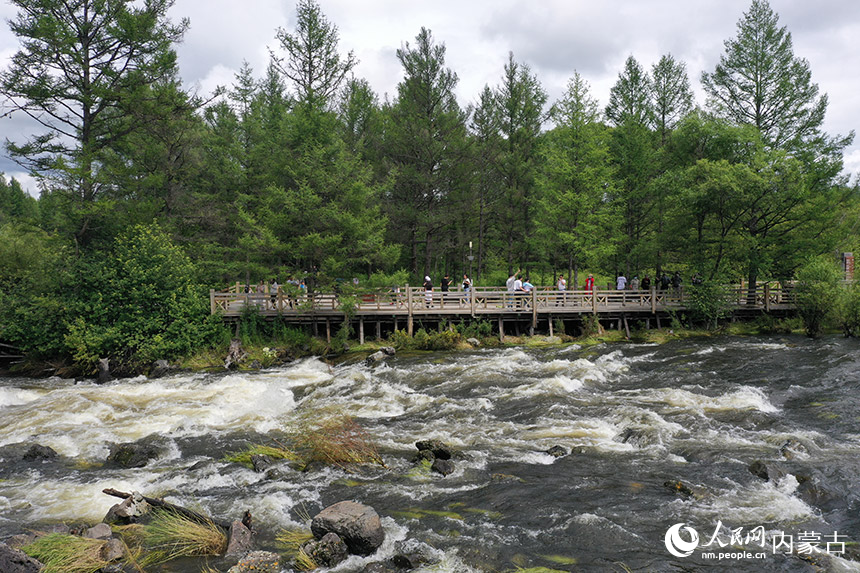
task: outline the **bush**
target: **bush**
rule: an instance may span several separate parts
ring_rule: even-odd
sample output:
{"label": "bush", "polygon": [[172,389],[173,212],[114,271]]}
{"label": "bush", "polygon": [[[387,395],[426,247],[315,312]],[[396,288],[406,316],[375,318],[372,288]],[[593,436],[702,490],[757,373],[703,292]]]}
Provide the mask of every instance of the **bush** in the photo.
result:
{"label": "bush", "polygon": [[827,321],[835,317],[837,308],[837,302],[840,296],[841,271],[829,257],[816,257],[808,260],[806,264],[797,271],[796,276],[797,282],[795,290],[796,303],[808,337],[816,337],[822,333]]}
{"label": "bush", "polygon": [[708,328],[716,328],[719,320],[730,316],[731,310],[727,296],[726,287],[718,281],[711,281],[691,285],[687,290],[689,297],[687,304],[692,322],[707,324]]}
{"label": "bush", "polygon": [[837,320],[845,336],[856,336],[860,335],[860,286],[857,282],[846,286],[839,291],[837,300],[836,309]]}

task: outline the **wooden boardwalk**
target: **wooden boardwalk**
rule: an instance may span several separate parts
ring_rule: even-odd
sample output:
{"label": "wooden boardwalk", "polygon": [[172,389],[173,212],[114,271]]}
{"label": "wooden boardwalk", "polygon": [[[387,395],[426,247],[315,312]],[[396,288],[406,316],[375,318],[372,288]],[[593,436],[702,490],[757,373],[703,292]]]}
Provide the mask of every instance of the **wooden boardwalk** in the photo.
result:
{"label": "wooden boardwalk", "polygon": [[[237,319],[250,309],[267,318],[279,318],[287,322],[317,325],[324,324],[329,335],[332,323],[342,322],[347,316],[359,325],[359,336],[363,341],[365,322],[375,323],[379,334],[381,323],[392,323],[395,329],[404,327],[411,335],[416,320],[429,322],[469,320],[479,318],[498,321],[500,335],[504,335],[504,321],[526,324],[533,331],[540,321],[547,321],[550,332],[555,319],[581,320],[584,315],[598,315],[600,319],[618,320],[655,318],[657,322],[671,312],[682,312],[688,308],[689,292],[683,289],[618,290],[570,291],[536,289],[529,293],[513,293],[493,287],[477,287],[468,292],[459,291],[426,293],[422,287],[406,287],[343,297],[330,293],[319,293],[290,296],[279,289],[278,294],[260,293],[242,293],[237,285],[232,289],[221,292],[210,290],[211,312],[230,320]],[[792,289],[763,283],[754,292],[739,286],[725,288],[726,304],[734,312],[769,312],[794,310]]]}

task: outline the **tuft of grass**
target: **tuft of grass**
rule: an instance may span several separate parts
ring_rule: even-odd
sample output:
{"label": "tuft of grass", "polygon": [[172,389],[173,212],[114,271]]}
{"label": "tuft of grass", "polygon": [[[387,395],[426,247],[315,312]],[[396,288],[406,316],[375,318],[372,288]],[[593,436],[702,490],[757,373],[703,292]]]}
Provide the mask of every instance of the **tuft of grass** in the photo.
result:
{"label": "tuft of grass", "polygon": [[107,544],[104,540],[91,539],[65,534],[54,533],[40,537],[30,544],[22,548],[23,552],[46,565],[41,573],[95,573],[110,564],[101,557],[102,548]]}
{"label": "tuft of grass", "polygon": [[375,445],[365,430],[349,415],[342,414],[319,421],[302,423],[290,436],[290,441],[301,459],[306,465],[313,461],[317,461],[343,468],[352,464],[375,464],[386,467]]}
{"label": "tuft of grass", "polygon": [[295,461],[299,459],[297,454],[284,447],[268,446],[260,444],[251,444],[245,450],[237,452],[229,452],[223,457],[224,461],[234,463],[238,463],[253,469],[253,464],[251,459],[253,455],[264,455],[276,459],[283,459]]}
{"label": "tuft of grass", "polygon": [[311,571],[319,568],[319,566],[312,557],[305,552],[306,551],[300,549],[296,555],[294,562],[295,562],[295,566],[298,571]]}
{"label": "tuft of grass", "polygon": [[226,532],[213,522],[200,523],[173,511],[158,510],[153,512],[152,520],[145,526],[143,532],[144,544],[151,552],[147,559],[148,564],[167,561],[180,557],[214,555],[219,555],[225,552],[228,543]]}
{"label": "tuft of grass", "polygon": [[276,542],[290,554],[298,554],[302,545],[308,541],[312,540],[314,537],[311,531],[302,529],[283,529],[276,537]]}

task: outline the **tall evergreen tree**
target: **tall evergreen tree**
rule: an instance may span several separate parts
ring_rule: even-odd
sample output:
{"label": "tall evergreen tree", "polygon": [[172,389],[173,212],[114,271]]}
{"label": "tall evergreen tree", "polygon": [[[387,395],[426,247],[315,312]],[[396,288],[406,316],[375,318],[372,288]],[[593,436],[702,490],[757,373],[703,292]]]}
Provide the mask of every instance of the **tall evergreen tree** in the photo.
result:
{"label": "tall evergreen tree", "polygon": [[658,63],[653,66],[651,73],[652,85],[654,125],[660,136],[661,144],[665,144],[671,131],[693,108],[694,97],[684,63],[675,60],[671,53],[661,57]]}
{"label": "tall evergreen tree", "polygon": [[807,60],[795,56],[791,35],[787,28],[778,25],[778,16],[771,8],[767,0],[753,0],[749,10],[738,23],[737,37],[725,42],[725,51],[713,73],[702,72],[702,84],[708,96],[707,106],[718,116],[740,124],[750,124],[758,129],[767,145],[777,148],[795,149],[822,137],[821,129],[828,102],[827,95],[819,95],[818,85],[812,82],[810,66]]}
{"label": "tall evergreen tree", "polygon": [[591,95],[588,83],[576,72],[568,83],[566,93],[550,110],[557,127],[547,134],[543,146],[544,161],[537,179],[539,196],[535,229],[542,240],[543,256],[555,260],[554,268],[567,268],[568,281],[572,286],[578,283],[578,271],[581,266],[606,260],[611,254],[611,243],[603,239],[611,229],[612,205],[605,199],[612,194],[613,173],[610,166],[607,128],[599,122],[600,114],[597,101]]}
{"label": "tall evergreen tree", "polygon": [[643,126],[650,126],[653,120],[652,93],[653,88],[651,79],[636,59],[631,54],[625,62],[624,68],[615,84],[611,89],[609,102],[605,110],[605,114],[609,121],[615,125],[631,124]]}
{"label": "tall evergreen tree", "polygon": [[465,156],[465,123],[468,115],[458,106],[454,92],[458,79],[457,74],[445,66],[445,45],[435,43],[430,30],[422,28],[416,38],[414,46],[406,43],[396,52],[403,69],[405,78],[398,84],[398,96],[390,110],[391,124],[386,144],[387,155],[397,173],[396,181],[385,204],[391,218],[394,237],[408,248],[409,270],[416,275],[430,273],[434,251],[442,231],[450,222],[450,202],[455,186],[463,184],[458,178]]}
{"label": "tall evergreen tree", "polygon": [[509,53],[508,61],[505,65],[502,81],[495,93],[499,116],[499,125],[504,142],[499,160],[503,198],[499,205],[499,232],[505,247],[505,256],[509,272],[513,271],[517,261],[528,263],[531,257],[532,249],[529,241],[532,218],[531,212],[536,168],[539,160],[538,143],[545,115],[544,108],[548,97],[536,76],[532,74],[529,66],[515,61],[513,53]]}
{"label": "tall evergreen tree", "polygon": [[335,96],[350,72],[358,62],[351,51],[344,56],[338,51],[339,36],[338,27],[329,22],[315,0],[299,0],[296,7],[297,19],[295,34],[279,28],[276,37],[286,56],[281,56],[272,50],[272,61],[282,74],[291,81],[295,89],[298,101],[306,105],[328,109],[334,102]]}
{"label": "tall evergreen tree", "polygon": [[28,115],[46,129],[23,144],[8,143],[7,148],[13,158],[41,177],[46,187],[64,193],[68,211],[73,213],[71,231],[80,244],[91,235],[95,212],[92,204],[110,187],[100,173],[105,153],[121,138],[145,126],[132,111],[159,92],[147,89],[153,84],[173,77],[176,70],[176,58],[171,45],[181,39],[188,25],[187,19],[175,25],[166,16],[174,0],[151,0],[142,4],[131,0],[11,0],[20,12],[10,24],[13,33],[21,40],[22,48],[13,55],[10,66],[0,74],[0,93],[6,96],[16,110]]}

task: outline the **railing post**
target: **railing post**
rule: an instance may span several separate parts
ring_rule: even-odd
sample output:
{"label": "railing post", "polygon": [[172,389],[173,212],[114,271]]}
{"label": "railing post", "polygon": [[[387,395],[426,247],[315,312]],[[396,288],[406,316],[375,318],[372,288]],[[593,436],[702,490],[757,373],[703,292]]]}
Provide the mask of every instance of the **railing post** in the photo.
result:
{"label": "railing post", "polygon": [[651,306],[651,310],[652,314],[656,314],[656,286],[652,284],[650,287]]}
{"label": "railing post", "polygon": [[216,310],[215,297],[215,291],[214,289],[210,289],[210,308],[211,314],[215,314]]}
{"label": "railing post", "polygon": [[532,319],[531,332],[530,334],[532,337],[537,326],[537,288],[532,288],[531,293]]}
{"label": "railing post", "polygon": [[765,283],[764,288],[764,295],[765,311],[769,313],[771,309],[770,292],[770,287],[769,283]]}
{"label": "railing post", "polygon": [[475,288],[473,284],[469,289],[470,307],[470,312],[472,317],[474,318],[476,309],[475,304],[476,304],[475,297]]}
{"label": "railing post", "polygon": [[409,285],[407,283],[406,287],[407,297],[407,334],[411,337],[413,334],[413,300],[412,291]]}
{"label": "railing post", "polygon": [[591,293],[592,295],[592,308],[593,314],[597,314],[597,290],[595,284],[594,286],[593,284]]}

